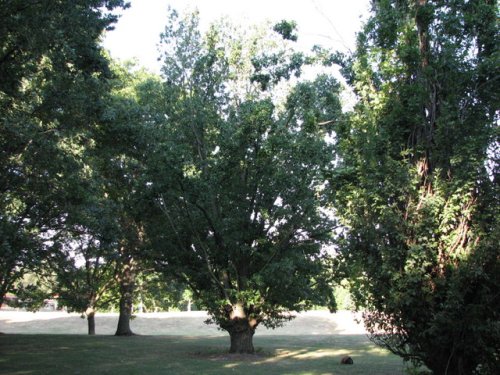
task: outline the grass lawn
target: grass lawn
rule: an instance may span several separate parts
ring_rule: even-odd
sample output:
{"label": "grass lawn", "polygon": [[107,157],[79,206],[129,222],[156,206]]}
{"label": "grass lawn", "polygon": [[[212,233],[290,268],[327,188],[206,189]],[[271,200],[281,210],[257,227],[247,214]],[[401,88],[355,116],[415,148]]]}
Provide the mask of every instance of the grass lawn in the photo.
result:
{"label": "grass lawn", "polygon": [[[7,333],[0,336],[0,374],[139,374],[318,374],[360,374],[381,375],[404,374],[404,366],[399,358],[376,347],[368,341],[365,335],[354,330],[343,330],[334,318],[312,315],[299,317],[286,328],[273,331],[258,330],[254,338],[254,345],[257,351],[255,355],[228,355],[229,337],[222,332],[210,330],[192,337],[190,328],[202,321],[202,317],[176,317],[172,321],[178,330],[168,336],[160,328],[156,331],[162,335],[143,334],[131,337],[117,337],[106,335],[89,336],[78,334],[32,334],[18,326],[18,332],[12,332],[16,327],[15,322],[4,320],[0,314],[0,331]],[[168,325],[168,319],[152,319],[144,322],[154,326]],[[345,355],[350,355],[354,360],[354,365],[340,365],[340,359]],[[59,325],[63,322],[46,319],[42,326]],[[190,336],[177,334],[183,326]],[[32,326],[41,322],[37,319]],[[81,319],[80,324],[86,324]]]}

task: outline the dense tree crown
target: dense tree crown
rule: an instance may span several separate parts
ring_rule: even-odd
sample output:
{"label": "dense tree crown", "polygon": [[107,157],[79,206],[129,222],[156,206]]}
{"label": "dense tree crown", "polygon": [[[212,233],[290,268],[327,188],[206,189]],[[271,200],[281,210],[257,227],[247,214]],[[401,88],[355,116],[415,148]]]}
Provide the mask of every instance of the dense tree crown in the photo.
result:
{"label": "dense tree crown", "polygon": [[110,28],[116,18],[112,13],[112,9],[125,6],[122,0],[106,1],[2,1],[0,8],[0,239],[0,299],[22,275],[26,268],[34,265],[53,242],[43,241],[62,228],[71,206],[80,203],[88,174],[82,159],[83,152],[89,141],[88,133],[91,127],[99,118],[100,100],[104,79],[109,76],[108,62],[101,52],[99,38],[103,30]]}
{"label": "dense tree crown", "polygon": [[[28,270],[51,284],[44,291],[27,285],[18,292],[57,293],[67,309],[88,313],[90,334],[94,332],[94,312],[109,302],[120,307],[117,335],[132,335],[129,323],[137,291],[146,305],[169,306],[174,298],[194,299],[210,313],[211,320],[231,335],[231,352],[254,352],[252,338],[259,324],[275,328],[292,317],[291,313],[322,304],[336,310],[331,284],[344,276],[373,340],[409,361],[425,365],[436,374],[500,374],[498,346],[500,339],[498,175],[499,41],[497,0],[372,0],[372,13],[358,37],[356,51],[348,57],[316,46],[311,54],[296,52],[297,29],[294,21],[243,30],[223,20],[200,32],[197,13],[181,17],[171,10],[161,43],[162,76],[151,75],[129,64],[112,64],[99,45],[100,34],[116,22],[115,9],[128,7],[122,0],[15,1],[0,2],[0,302]],[[300,78],[305,65],[337,64],[358,101],[352,111],[342,114],[339,96],[341,85],[330,75],[318,75],[310,82]]]}
{"label": "dense tree crown", "polygon": [[497,146],[499,50],[496,1],[397,1],[381,0],[372,2],[372,16],[359,36],[356,54],[345,65],[348,78],[356,91],[359,101],[346,126],[339,134],[338,152],[341,160],[332,177],[333,201],[346,228],[340,242],[342,257],[355,283],[354,294],[359,305],[366,307],[365,322],[374,340],[407,359],[424,362],[435,374],[471,374],[480,364],[486,374],[498,365],[498,339],[499,286],[498,166],[487,168],[498,161]]}
{"label": "dense tree crown", "polygon": [[[231,334],[231,351],[253,352],[251,339],[258,324],[273,327],[290,318],[288,311],[309,308],[313,303],[326,304],[330,294],[324,260],[329,257],[322,247],[330,242],[332,221],[322,209],[325,205],[325,174],[332,166],[332,151],[325,140],[325,130],[318,124],[336,117],[341,108],[337,96],[339,85],[332,77],[319,77],[316,81],[300,83],[292,90],[280,109],[273,103],[271,90],[284,78],[272,74],[278,70],[283,77],[289,75],[284,70],[294,54],[278,35],[274,37],[277,48],[262,50],[253,49],[252,42],[236,36],[224,27],[210,29],[204,36],[199,34],[196,14],[180,21],[174,13],[163,37],[168,51],[165,55],[163,96],[165,116],[157,126],[158,140],[150,159],[150,191],[156,202],[156,212],[146,229],[157,269],[178,277],[189,285],[217,324]],[[265,87],[251,82],[252,67],[266,58],[268,78]],[[249,69],[247,77],[237,75],[244,69]],[[258,43],[258,36],[250,36],[254,43]],[[273,64],[271,55],[280,57]]]}

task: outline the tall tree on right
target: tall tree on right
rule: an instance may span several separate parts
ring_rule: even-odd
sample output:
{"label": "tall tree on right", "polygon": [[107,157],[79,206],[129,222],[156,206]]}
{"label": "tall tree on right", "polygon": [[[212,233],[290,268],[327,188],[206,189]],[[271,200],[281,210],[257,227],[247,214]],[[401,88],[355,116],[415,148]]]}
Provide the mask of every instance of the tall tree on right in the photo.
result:
{"label": "tall tree on right", "polygon": [[493,0],[472,1],[380,0],[372,2],[372,15],[359,35],[356,53],[346,61],[343,69],[359,100],[348,121],[337,128],[339,162],[331,180],[333,202],[346,229],[339,237],[340,256],[353,281],[356,305],[365,307],[364,320],[374,341],[406,359],[425,365],[437,374],[499,373],[500,299],[498,292],[500,284],[498,201],[498,108],[499,48],[497,17],[497,2]]}

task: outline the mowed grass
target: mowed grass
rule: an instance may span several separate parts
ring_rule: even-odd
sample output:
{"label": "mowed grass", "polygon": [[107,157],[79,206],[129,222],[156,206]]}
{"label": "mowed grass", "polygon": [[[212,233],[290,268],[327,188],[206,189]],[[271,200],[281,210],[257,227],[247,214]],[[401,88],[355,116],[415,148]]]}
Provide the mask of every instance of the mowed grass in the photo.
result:
{"label": "mowed grass", "polygon": [[[0,335],[0,374],[164,374],[318,374],[376,374],[385,375],[405,373],[402,361],[397,357],[371,344],[363,334],[339,334],[337,330],[327,331],[326,318],[310,317],[291,324],[285,331],[258,332],[253,339],[257,353],[253,355],[231,355],[227,353],[229,338],[225,335],[205,335],[193,336],[171,335],[140,335],[129,337],[117,337],[106,335],[91,336],[68,334],[17,334],[9,333]],[[351,355],[355,365],[340,365],[340,359],[345,355]],[[316,320],[325,332],[321,334],[314,330]],[[177,318],[177,323],[183,323],[183,318]],[[190,318],[186,318],[187,325],[191,324]]]}

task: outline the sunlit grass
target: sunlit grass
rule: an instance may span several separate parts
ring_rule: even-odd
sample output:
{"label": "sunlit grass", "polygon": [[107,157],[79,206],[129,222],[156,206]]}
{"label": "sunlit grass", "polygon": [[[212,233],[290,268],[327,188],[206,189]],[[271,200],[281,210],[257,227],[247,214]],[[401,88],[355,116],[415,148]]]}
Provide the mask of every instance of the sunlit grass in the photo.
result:
{"label": "sunlit grass", "polygon": [[[139,316],[132,323],[132,329],[140,335],[132,337],[112,337],[116,326],[117,315],[99,315],[97,322],[97,332],[103,334],[92,337],[85,335],[87,322],[75,316],[60,313],[54,314],[0,313],[0,331],[7,333],[0,336],[0,374],[51,374],[138,374],[309,374],[313,375],[344,374],[377,374],[381,375],[404,374],[404,366],[399,358],[373,345],[364,334],[363,328],[355,325],[350,314],[345,312],[332,315],[325,312],[311,312],[299,316],[286,326],[273,331],[259,327],[254,338],[255,355],[228,355],[229,339],[227,334],[203,323],[207,316],[201,313],[155,314]],[[340,359],[346,355],[352,356],[355,365],[340,365]]]}
{"label": "sunlit grass", "polygon": [[[328,374],[404,374],[403,364],[400,359],[384,351],[373,346],[361,335],[352,335],[344,337],[315,336],[313,344],[310,337],[302,336],[263,336],[254,340],[258,352],[254,355],[227,355],[228,341],[226,337],[139,336],[131,337],[68,335],[0,335],[0,373],[16,375],[27,374],[224,374],[228,373],[253,374],[309,374],[313,375]],[[354,365],[340,365],[340,358],[345,355],[350,355],[354,360]]]}

